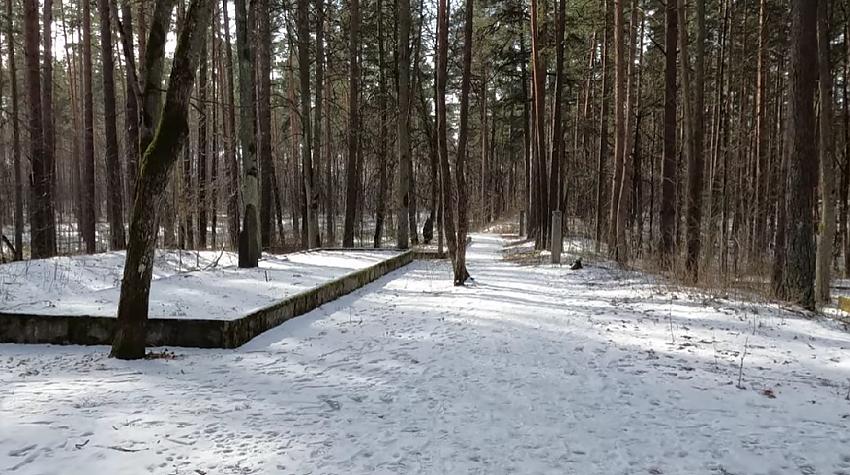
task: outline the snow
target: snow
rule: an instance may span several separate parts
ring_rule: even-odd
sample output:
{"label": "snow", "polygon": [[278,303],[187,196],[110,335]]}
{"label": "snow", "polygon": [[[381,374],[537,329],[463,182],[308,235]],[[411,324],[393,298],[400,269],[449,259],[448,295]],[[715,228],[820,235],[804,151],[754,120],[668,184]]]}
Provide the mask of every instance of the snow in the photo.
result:
{"label": "snow", "polygon": [[[292,295],[398,255],[396,250],[320,250],[280,255],[264,255],[257,269],[239,269],[237,254],[230,252],[200,251],[158,251],[155,259],[150,301],[150,317],[233,320]],[[112,317],[116,315],[124,262],[124,251],[99,254],[17,262],[0,265],[0,312],[76,316],[83,315]]]}
{"label": "snow", "polygon": [[173,349],[175,357],[129,362],[107,359],[108,348],[0,345],[0,473],[127,474],[333,473],[772,474],[849,474],[850,466],[850,335],[837,323],[763,303],[727,299],[674,286],[587,259],[581,272],[547,265],[518,265],[501,259],[504,240],[494,235],[474,235],[468,258],[474,285],[453,288],[447,262],[417,261],[357,291],[265,333],[237,350]]}

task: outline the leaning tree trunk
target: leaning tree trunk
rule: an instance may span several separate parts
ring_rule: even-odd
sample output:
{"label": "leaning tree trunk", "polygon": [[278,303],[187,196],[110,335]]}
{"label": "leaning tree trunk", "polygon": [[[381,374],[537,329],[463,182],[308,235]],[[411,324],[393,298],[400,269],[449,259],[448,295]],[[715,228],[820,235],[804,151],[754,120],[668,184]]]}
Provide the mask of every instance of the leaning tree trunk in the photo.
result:
{"label": "leaning tree trunk", "polygon": [[204,42],[212,8],[212,0],[192,0],[185,17],[182,30],[178,40],[164,105],[157,131],[142,160],[130,230],[130,237],[120,295],[116,330],[111,355],[121,359],[139,359],[145,356],[146,330],[150,289],[159,217],[159,210],[171,170],[188,136],[188,114],[189,100],[199,62],[200,50]]}
{"label": "leaning tree trunk", "polygon": [[821,219],[817,240],[815,296],[818,303],[828,303],[830,299],[830,271],[832,256],[832,249],[835,231],[834,160],[834,144],[832,124],[833,120],[833,98],[832,94],[833,84],[831,66],[830,45],[829,0],[818,0],[818,25],[817,29],[820,115],[819,126],[819,144],[818,148],[820,163]]}
{"label": "leaning tree trunk", "polygon": [[136,180],[141,152],[140,148],[140,115],[139,111],[141,96],[133,39],[133,24],[130,0],[122,0],[121,5],[121,18],[119,19],[115,8],[112,8],[112,17],[116,22],[121,40],[122,49],[124,57],[125,83],[125,152],[126,159],[125,194],[128,204],[127,209],[132,208]]}

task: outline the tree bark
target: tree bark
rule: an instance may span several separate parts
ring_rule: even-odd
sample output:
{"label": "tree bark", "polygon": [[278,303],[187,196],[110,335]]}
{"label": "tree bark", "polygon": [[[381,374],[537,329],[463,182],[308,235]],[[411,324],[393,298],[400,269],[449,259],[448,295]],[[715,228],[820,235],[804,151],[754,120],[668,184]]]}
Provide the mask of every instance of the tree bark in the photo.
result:
{"label": "tree bark", "polygon": [[813,213],[813,196],[817,178],[817,157],[815,149],[815,122],[813,98],[817,72],[816,58],[817,2],[810,0],[792,0],[791,11],[792,20],[789,73],[789,105],[786,154],[788,154],[786,184],[787,195],[785,203],[786,213],[786,225],[785,260],[783,272],[783,287],[780,297],[798,304],[808,309],[814,309],[815,251]]}
{"label": "tree bark", "polygon": [[82,199],[83,221],[81,225],[81,231],[86,248],[86,252],[90,254],[96,252],[96,223],[97,219],[95,191],[94,127],[92,77],[91,23],[90,2],[82,1],[83,5],[82,20],[82,36],[83,46],[82,50],[83,72],[83,134],[82,187],[81,195]]}
{"label": "tree bark", "polygon": [[[566,8],[566,0],[558,0],[558,11],[556,19],[555,33],[556,49],[556,67],[555,88],[552,107],[552,131],[550,155],[549,211],[561,211],[560,201],[562,185],[560,180],[564,149],[562,115],[561,110],[564,82],[564,51]],[[546,220],[551,218],[547,215]]]}
{"label": "tree bark", "polygon": [[232,249],[238,249],[239,245],[240,225],[239,176],[239,164],[236,152],[236,108],[233,64],[228,7],[228,0],[222,0],[222,9],[226,71],[226,76],[227,112],[226,110],[227,135],[225,159],[228,178],[228,194],[227,199],[228,221],[228,233]]}
{"label": "tree bark", "polygon": [[[150,287],[158,225],[159,209],[169,176],[179,152],[185,145],[188,133],[188,115],[189,99],[199,61],[200,50],[205,38],[212,7],[212,0],[191,0],[178,40],[165,101],[157,131],[142,160],[130,230],[130,237],[119,302],[116,331],[112,347],[111,356],[122,359],[139,359],[145,356],[146,328]],[[146,54],[146,60],[155,58]]]}
{"label": "tree bark", "polygon": [[254,94],[255,89],[254,70],[254,57],[252,49],[253,37],[249,31],[249,24],[253,29],[254,21],[253,9],[246,9],[246,0],[235,0],[236,29],[239,73],[240,117],[239,123],[242,163],[242,225],[239,237],[239,268],[254,268],[258,266],[261,250],[259,212],[259,175],[257,159],[255,120],[256,112]]}
{"label": "tree bark", "polygon": [[466,175],[465,167],[467,159],[469,96],[471,84],[474,0],[466,0],[463,55],[463,64],[460,101],[460,121],[459,126],[456,165],[457,195],[457,248],[454,258],[454,285],[458,286],[463,285],[469,276],[466,266],[466,244],[468,229],[468,205]]}
{"label": "tree bark", "polygon": [[402,249],[408,249],[410,239],[410,216],[412,169],[412,161],[410,145],[410,35],[411,22],[410,0],[398,0],[398,25],[399,29],[398,42],[398,105],[399,109],[398,128],[398,136],[399,178],[397,190],[398,195],[397,224],[397,248]]}
{"label": "tree bark", "polygon": [[14,223],[15,228],[14,239],[14,260],[23,260],[23,231],[24,227],[23,204],[23,187],[20,138],[19,105],[17,83],[17,69],[15,53],[13,14],[13,0],[6,0],[6,31],[7,49],[11,89],[12,154],[14,181],[15,209],[14,214],[15,218]]}
{"label": "tree bark", "polygon": [[536,208],[536,217],[534,221],[535,227],[536,249],[545,249],[548,238],[548,215],[549,193],[547,181],[546,167],[545,118],[545,78],[546,72],[542,62],[538,16],[539,14],[537,0],[531,0],[531,53],[533,92],[533,105],[534,143],[532,156],[536,157],[535,165],[532,169],[535,185],[534,191]]}
{"label": "tree bark", "polygon": [[385,54],[383,24],[383,0],[377,0],[376,4],[377,10],[377,18],[378,80],[377,106],[379,117],[378,145],[376,152],[378,160],[378,184],[373,243],[373,247],[380,248],[382,240],[386,206],[386,191],[388,187],[387,178],[388,167],[386,150],[387,122],[387,94],[386,79],[384,70],[385,60]]}
{"label": "tree bark", "polygon": [[[699,273],[699,259],[701,244],[702,203],[704,163],[704,53],[705,33],[705,0],[696,0],[696,14],[697,30],[695,64],[695,77],[693,99],[693,105],[690,109],[691,117],[685,121],[690,125],[689,133],[690,151],[688,163],[688,193],[686,257],[686,268],[693,280],[697,280]],[[690,91],[685,90],[685,94],[690,96]],[[687,52],[683,47],[683,58]],[[682,28],[683,33],[687,28]]]}
{"label": "tree bark", "polygon": [[620,196],[624,181],[623,173],[625,168],[624,160],[626,131],[625,126],[626,78],[626,68],[623,4],[624,0],[614,0],[614,17],[615,73],[615,95],[614,100],[615,108],[614,125],[615,129],[614,174],[612,185],[612,197],[609,218],[609,230],[608,241],[609,255],[620,264],[624,264],[627,259],[625,242],[620,240],[619,206],[621,203]]}
{"label": "tree bark", "polygon": [[[317,162],[314,166],[315,174],[320,176],[322,160],[324,156],[323,139],[323,120],[325,68],[324,33],[325,16],[324,9],[324,0],[315,0],[316,21],[315,25],[316,31],[316,83],[313,135],[313,156]],[[316,190],[316,233],[319,234],[318,202],[320,194]],[[323,185],[326,191],[333,185],[328,178]],[[326,235],[330,237],[330,232],[326,228]],[[330,210],[325,209],[326,216]],[[329,153],[326,158],[331,158]],[[321,241],[320,237],[316,240]]]}
{"label": "tree bark", "polygon": [[454,215],[455,203],[448,155],[447,136],[446,85],[447,80],[448,48],[448,21],[449,9],[448,0],[438,0],[437,37],[436,93],[437,136],[440,166],[440,177],[442,193],[441,220],[450,257],[454,263],[458,245]]}
{"label": "tree bark", "polygon": [[126,157],[125,194],[128,204],[127,208],[131,210],[134,197],[135,183],[138,172],[139,162],[141,154],[140,145],[140,122],[139,103],[141,99],[141,94],[133,40],[133,26],[131,0],[121,0],[121,20],[118,19],[115,3],[111,5],[113,19],[115,19],[121,39],[126,74],[125,79],[125,153]]}
{"label": "tree bark", "polygon": [[[608,121],[610,104],[609,95],[609,64],[610,33],[609,29],[611,8],[611,0],[604,0],[605,20],[603,30],[602,50],[601,55],[602,82],[600,95],[601,107],[599,122],[599,142],[596,172],[595,217],[594,223],[595,229],[595,251],[599,253],[602,241],[604,213],[605,183],[605,165],[608,153]],[[675,2],[668,2],[668,9],[670,4]],[[674,83],[675,81],[675,70],[674,72]]]}
{"label": "tree bark", "polygon": [[52,174],[45,154],[42,124],[41,80],[39,58],[39,25],[38,2],[34,0],[24,0],[23,4],[25,68],[29,114],[29,144],[31,169],[30,204],[29,210],[31,231],[31,256],[34,260],[55,255],[55,241],[54,224],[50,219]]}
{"label": "tree bark", "polygon": [[207,148],[209,123],[208,118],[209,109],[207,105],[208,97],[208,76],[209,64],[207,43],[206,38],[201,48],[198,83],[197,87],[198,93],[198,124],[196,157],[197,191],[196,211],[197,219],[197,247],[202,250],[207,249],[207,231],[208,227],[207,210],[207,169],[209,160]]}
{"label": "tree bark", "polygon": [[310,115],[311,106],[310,85],[310,62],[309,53],[310,41],[308,12],[309,8],[309,0],[298,0],[298,52],[299,74],[301,90],[301,115],[302,119],[301,152],[305,195],[307,201],[306,205],[307,219],[306,223],[308,244],[309,249],[319,247],[318,218],[318,193],[315,184],[312,149],[312,125]]}
{"label": "tree bark", "polygon": [[[267,251],[272,244],[273,216],[274,217],[272,176],[273,172],[271,134],[271,72],[272,52],[271,15],[260,14],[258,20],[259,26],[257,30],[257,99],[258,116],[257,127],[258,156],[261,172],[260,209],[260,230],[262,249]],[[268,12],[269,4],[268,0],[257,0],[258,12]]]}
{"label": "tree bark", "polygon": [[53,0],[44,0],[43,9],[43,24],[42,46],[43,50],[42,65],[42,112],[44,169],[48,175],[48,182],[44,190],[38,192],[45,193],[42,197],[44,218],[47,228],[42,235],[46,246],[53,256],[56,252],[56,232],[55,225],[56,189],[57,185],[55,156],[55,125],[53,99],[53,63],[54,59],[52,50],[53,44],[52,29],[53,21]]}
{"label": "tree bark", "polygon": [[107,175],[107,204],[110,234],[110,248],[114,250],[123,250],[125,246],[125,240],[122,174],[118,153],[116,102],[114,78],[114,63],[112,41],[112,32],[110,7],[110,0],[98,0],[100,27],[104,120],[105,156],[105,168]]}
{"label": "tree bark", "polygon": [[768,197],[768,139],[766,109],[767,95],[767,15],[766,0],[760,0],[759,5],[758,30],[756,92],[755,99],[756,103],[755,132],[756,160],[755,195],[756,207],[754,233],[751,242],[751,251],[755,257],[761,257],[766,237],[766,226],[768,211],[767,201]]}
{"label": "tree bark", "polygon": [[355,221],[357,206],[357,198],[359,193],[360,167],[360,160],[358,156],[359,142],[359,129],[360,125],[358,108],[359,78],[358,50],[359,46],[360,24],[360,0],[350,0],[349,60],[350,64],[349,77],[349,106],[348,151],[346,166],[346,190],[345,211],[343,231],[343,247],[353,247]]}
{"label": "tree bark", "polygon": [[833,107],[833,82],[831,66],[829,4],[829,0],[818,0],[817,23],[820,119],[819,124],[819,146],[821,206],[820,223],[817,236],[815,295],[816,303],[823,304],[830,302],[830,277],[833,245],[835,234],[835,196],[834,175],[835,147],[832,124],[834,120]]}

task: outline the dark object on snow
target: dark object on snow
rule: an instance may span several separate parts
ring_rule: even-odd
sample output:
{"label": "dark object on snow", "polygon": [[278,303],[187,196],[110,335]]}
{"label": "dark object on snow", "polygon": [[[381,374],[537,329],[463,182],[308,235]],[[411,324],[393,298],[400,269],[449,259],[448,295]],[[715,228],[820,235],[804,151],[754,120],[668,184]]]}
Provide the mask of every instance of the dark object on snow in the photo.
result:
{"label": "dark object on snow", "polygon": [[577,258],[574,262],[570,267],[571,270],[578,270],[583,269],[583,266],[581,258]]}
{"label": "dark object on snow", "polygon": [[433,216],[429,215],[424,224],[423,229],[423,239],[425,244],[430,244],[434,236],[434,221]]}

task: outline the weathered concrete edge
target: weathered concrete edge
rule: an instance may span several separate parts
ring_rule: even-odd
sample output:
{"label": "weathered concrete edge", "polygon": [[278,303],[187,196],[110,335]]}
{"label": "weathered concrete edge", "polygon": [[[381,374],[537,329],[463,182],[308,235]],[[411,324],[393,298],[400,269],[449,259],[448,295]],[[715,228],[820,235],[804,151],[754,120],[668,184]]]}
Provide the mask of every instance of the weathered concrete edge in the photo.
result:
{"label": "weathered concrete edge", "polygon": [[[401,254],[336,279],[309,290],[296,294],[238,319],[229,321],[222,320],[153,318],[147,321],[147,346],[168,346],[210,348],[234,348],[240,346],[261,333],[297,316],[302,315],[326,303],[361,287],[411,262],[413,258],[412,251],[406,251]],[[113,317],[93,316],[55,316],[0,312],[0,343],[80,345],[111,345],[115,322]]]}
{"label": "weathered concrete edge", "polygon": [[222,345],[225,348],[233,348],[243,345],[258,335],[283,323],[288,320],[307,313],[326,303],[352,292],[410,263],[413,259],[413,253],[408,250],[398,255],[369,267],[354,272],[309,290],[294,295],[286,299],[235,320],[225,322]]}

